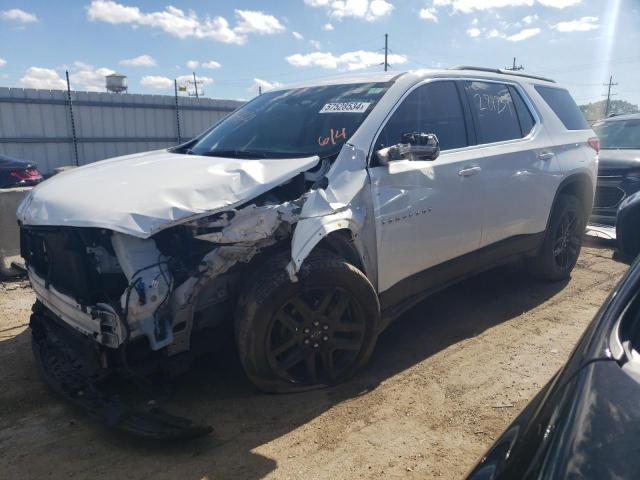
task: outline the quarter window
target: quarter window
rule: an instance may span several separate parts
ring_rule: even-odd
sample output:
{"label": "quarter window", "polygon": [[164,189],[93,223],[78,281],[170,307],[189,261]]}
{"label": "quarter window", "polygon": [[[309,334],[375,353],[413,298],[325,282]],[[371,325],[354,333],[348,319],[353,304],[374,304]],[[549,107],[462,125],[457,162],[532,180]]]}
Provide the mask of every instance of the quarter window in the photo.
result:
{"label": "quarter window", "polygon": [[467,135],[463,110],[456,85],[451,81],[436,81],[420,86],[410,93],[396,110],[380,134],[376,143],[376,150],[400,143],[403,134],[415,132],[424,133],[434,133],[438,138],[441,150],[446,150],[468,146]]}
{"label": "quarter window", "polygon": [[507,86],[503,84],[490,82],[471,81],[466,83],[469,101],[478,137],[478,143],[483,144],[516,139],[523,136],[517,111],[512,97]]}

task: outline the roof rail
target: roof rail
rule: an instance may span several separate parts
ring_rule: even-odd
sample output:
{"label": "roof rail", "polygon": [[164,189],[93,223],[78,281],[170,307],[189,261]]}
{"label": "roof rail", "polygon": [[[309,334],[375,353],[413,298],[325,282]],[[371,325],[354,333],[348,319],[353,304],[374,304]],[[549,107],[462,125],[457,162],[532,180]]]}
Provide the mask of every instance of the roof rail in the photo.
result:
{"label": "roof rail", "polygon": [[467,70],[478,71],[501,74],[518,76],[556,83],[555,80],[544,77],[522,73],[517,72],[510,70],[489,68],[485,67],[481,67],[462,65],[458,65],[447,68],[447,70]]}

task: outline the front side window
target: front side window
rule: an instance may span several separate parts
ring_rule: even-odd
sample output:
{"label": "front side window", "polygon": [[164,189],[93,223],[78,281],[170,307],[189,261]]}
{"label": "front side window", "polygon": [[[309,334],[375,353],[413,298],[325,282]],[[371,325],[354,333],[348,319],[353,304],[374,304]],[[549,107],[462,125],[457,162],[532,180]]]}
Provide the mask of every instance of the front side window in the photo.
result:
{"label": "front side window", "polygon": [[441,150],[446,150],[468,146],[466,129],[462,105],[455,83],[451,81],[436,81],[421,86],[412,91],[403,101],[390,118],[377,139],[375,150],[401,143],[403,133],[434,133],[438,138]]}
{"label": "front side window", "polygon": [[324,159],[337,154],[362,123],[389,88],[391,82],[319,86],[264,93],[228,116],[206,134],[190,149],[190,153],[198,155],[239,157],[244,158],[280,158],[310,156],[317,155]]}
{"label": "front side window", "polygon": [[465,82],[470,105],[476,127],[479,144],[484,144],[516,139],[523,137],[518,114],[508,87],[503,84],[490,82],[470,81]]}
{"label": "front side window", "polygon": [[599,138],[601,149],[640,149],[640,119],[630,119],[628,120],[618,120],[601,122],[594,125],[593,128]]}

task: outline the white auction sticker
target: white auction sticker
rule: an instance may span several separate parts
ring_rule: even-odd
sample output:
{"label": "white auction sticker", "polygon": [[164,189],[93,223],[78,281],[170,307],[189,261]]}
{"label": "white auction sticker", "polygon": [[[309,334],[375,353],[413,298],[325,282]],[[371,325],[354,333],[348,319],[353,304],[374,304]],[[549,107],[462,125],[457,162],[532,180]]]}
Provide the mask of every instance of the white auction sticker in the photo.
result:
{"label": "white auction sticker", "polygon": [[338,103],[329,103],[325,104],[319,112],[320,113],[364,113],[370,105],[370,102],[342,102]]}

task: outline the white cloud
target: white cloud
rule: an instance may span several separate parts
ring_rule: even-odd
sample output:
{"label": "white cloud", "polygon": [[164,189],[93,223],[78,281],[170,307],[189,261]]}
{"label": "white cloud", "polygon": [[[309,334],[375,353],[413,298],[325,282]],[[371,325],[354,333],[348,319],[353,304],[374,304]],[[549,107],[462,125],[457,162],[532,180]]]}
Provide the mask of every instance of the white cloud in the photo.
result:
{"label": "white cloud", "polygon": [[144,54],[133,58],[121,60],[118,64],[126,66],[143,67],[149,67],[156,66],[157,64],[155,59],[149,55]]}
{"label": "white cloud", "polygon": [[213,60],[208,61],[204,62],[201,62],[197,60],[190,60],[185,63],[187,68],[191,70],[195,70],[200,67],[207,69],[216,69],[221,67],[220,63]]}
{"label": "white cloud", "polygon": [[37,67],[29,67],[25,72],[22,78],[20,78],[19,82],[23,87],[27,88],[61,90],[66,89],[66,83],[55,70],[47,68]]}
{"label": "white cloud", "polygon": [[316,40],[309,40],[309,42],[316,50],[320,50],[322,47],[322,43]]}
{"label": "white cloud", "polygon": [[332,31],[334,30],[334,26],[330,23],[327,23],[322,26],[322,30],[327,31]]}
{"label": "white cloud", "polygon": [[[70,71],[70,80],[71,88],[75,90],[86,91],[105,91],[106,76],[114,72],[113,70],[105,67],[95,68],[91,65],[76,61]],[[23,76],[18,82],[23,86],[29,88],[52,89],[66,89],[66,82],[56,70],[47,68],[37,67],[30,67],[25,72]]]}
{"label": "white cloud", "polygon": [[537,21],[539,17],[538,16],[537,14],[532,14],[534,15],[529,15],[522,18],[522,22],[526,24],[531,24],[536,21]]}
{"label": "white cloud", "polygon": [[424,8],[420,10],[419,15],[421,19],[435,21],[433,22],[438,22],[438,18],[436,14],[436,9],[434,8]]}
{"label": "white cloud", "polygon": [[174,81],[169,78],[162,76],[156,76],[151,75],[147,76],[143,76],[140,81],[140,85],[144,87],[155,89],[168,89],[174,87]]}
{"label": "white cloud", "polygon": [[17,8],[15,8],[0,12],[0,18],[4,20],[9,20],[16,21],[22,23],[30,23],[37,22],[38,20],[37,16],[33,14]]}
{"label": "white cloud", "polygon": [[[296,54],[286,57],[287,62],[298,67],[307,67],[312,66],[330,69],[344,68],[347,70],[355,70],[364,69],[375,65],[379,65],[384,62],[384,54],[377,52],[358,50],[359,51],[347,52],[337,56],[327,52],[316,52],[305,54]],[[407,62],[407,57],[403,55],[392,54],[388,56],[388,62],[393,65],[399,65]]]}
{"label": "white cloud", "polygon": [[488,37],[489,38],[504,37],[504,35],[500,33],[497,29],[493,29],[492,30],[491,29],[487,35]]}
{"label": "white cloud", "polygon": [[232,29],[226,18],[219,16],[212,17],[206,16],[202,19],[193,11],[186,12],[173,6],[167,6],[164,10],[146,13],[141,11],[138,7],[120,4],[112,0],[92,0],[91,4],[86,8],[88,20],[105,22],[113,24],[129,24],[133,26],[146,26],[160,29],[169,34],[182,39],[191,38],[211,39],[220,42],[232,44],[244,44],[247,39],[247,34],[270,34],[282,32],[286,28],[274,17],[262,12],[247,10],[235,10],[237,26]]}
{"label": "white cloud", "polygon": [[258,93],[261,87],[262,92],[275,88],[277,88],[283,85],[282,83],[276,81],[272,82],[258,78],[254,78],[253,84],[249,87],[248,91]]}
{"label": "white cloud", "polygon": [[70,81],[71,85],[74,90],[94,91],[105,91],[106,76],[114,72],[115,71],[105,67],[99,68],[95,68],[91,65],[86,64],[82,62],[74,62],[74,66],[70,74]]}
{"label": "white cloud", "polygon": [[303,35],[296,31],[293,31],[292,34],[294,38],[298,40],[302,40],[304,39]]}
{"label": "white cloud", "polygon": [[[213,78],[205,76],[196,76],[199,90],[203,86],[209,85],[214,82]],[[193,84],[193,75],[183,75],[176,78],[178,84]]]}
{"label": "white cloud", "polygon": [[524,6],[532,6],[537,3],[543,6],[556,8],[560,9],[575,5],[583,0],[481,0],[434,0],[433,7],[451,7],[454,11],[458,11],[464,13],[470,13],[476,10],[481,11],[507,7]]}
{"label": "white cloud", "polygon": [[5,60],[1,58],[0,59],[0,67],[2,67],[7,64],[6,60]]}
{"label": "white cloud", "polygon": [[583,0],[537,0],[541,5],[551,7],[562,9],[568,7],[579,4]]}
{"label": "white cloud", "polygon": [[285,27],[273,16],[258,11],[242,10],[235,10],[236,17],[238,18],[238,25],[234,30],[239,33],[246,34],[246,33],[267,34],[273,34],[285,31]]}
{"label": "white cloud", "polygon": [[473,38],[480,36],[481,32],[481,30],[475,27],[471,28],[470,28],[466,31],[469,36]]}
{"label": "white cloud", "polygon": [[599,28],[598,17],[587,16],[579,19],[568,21],[560,22],[552,26],[552,28],[560,32],[565,32],[586,31],[593,30]]}
{"label": "white cloud", "polygon": [[218,62],[213,60],[209,60],[211,61],[203,62],[201,65],[202,68],[211,69],[216,69],[221,68],[222,65]]}
{"label": "white cloud", "polygon": [[337,19],[350,18],[356,18],[363,19],[367,21],[374,21],[385,16],[390,14],[394,7],[393,5],[385,0],[303,0],[308,5],[314,7],[324,7],[328,15]]}
{"label": "white cloud", "polygon": [[541,28],[528,28],[524,29],[517,33],[506,37],[507,40],[514,42],[522,41],[537,35],[541,33]]}

